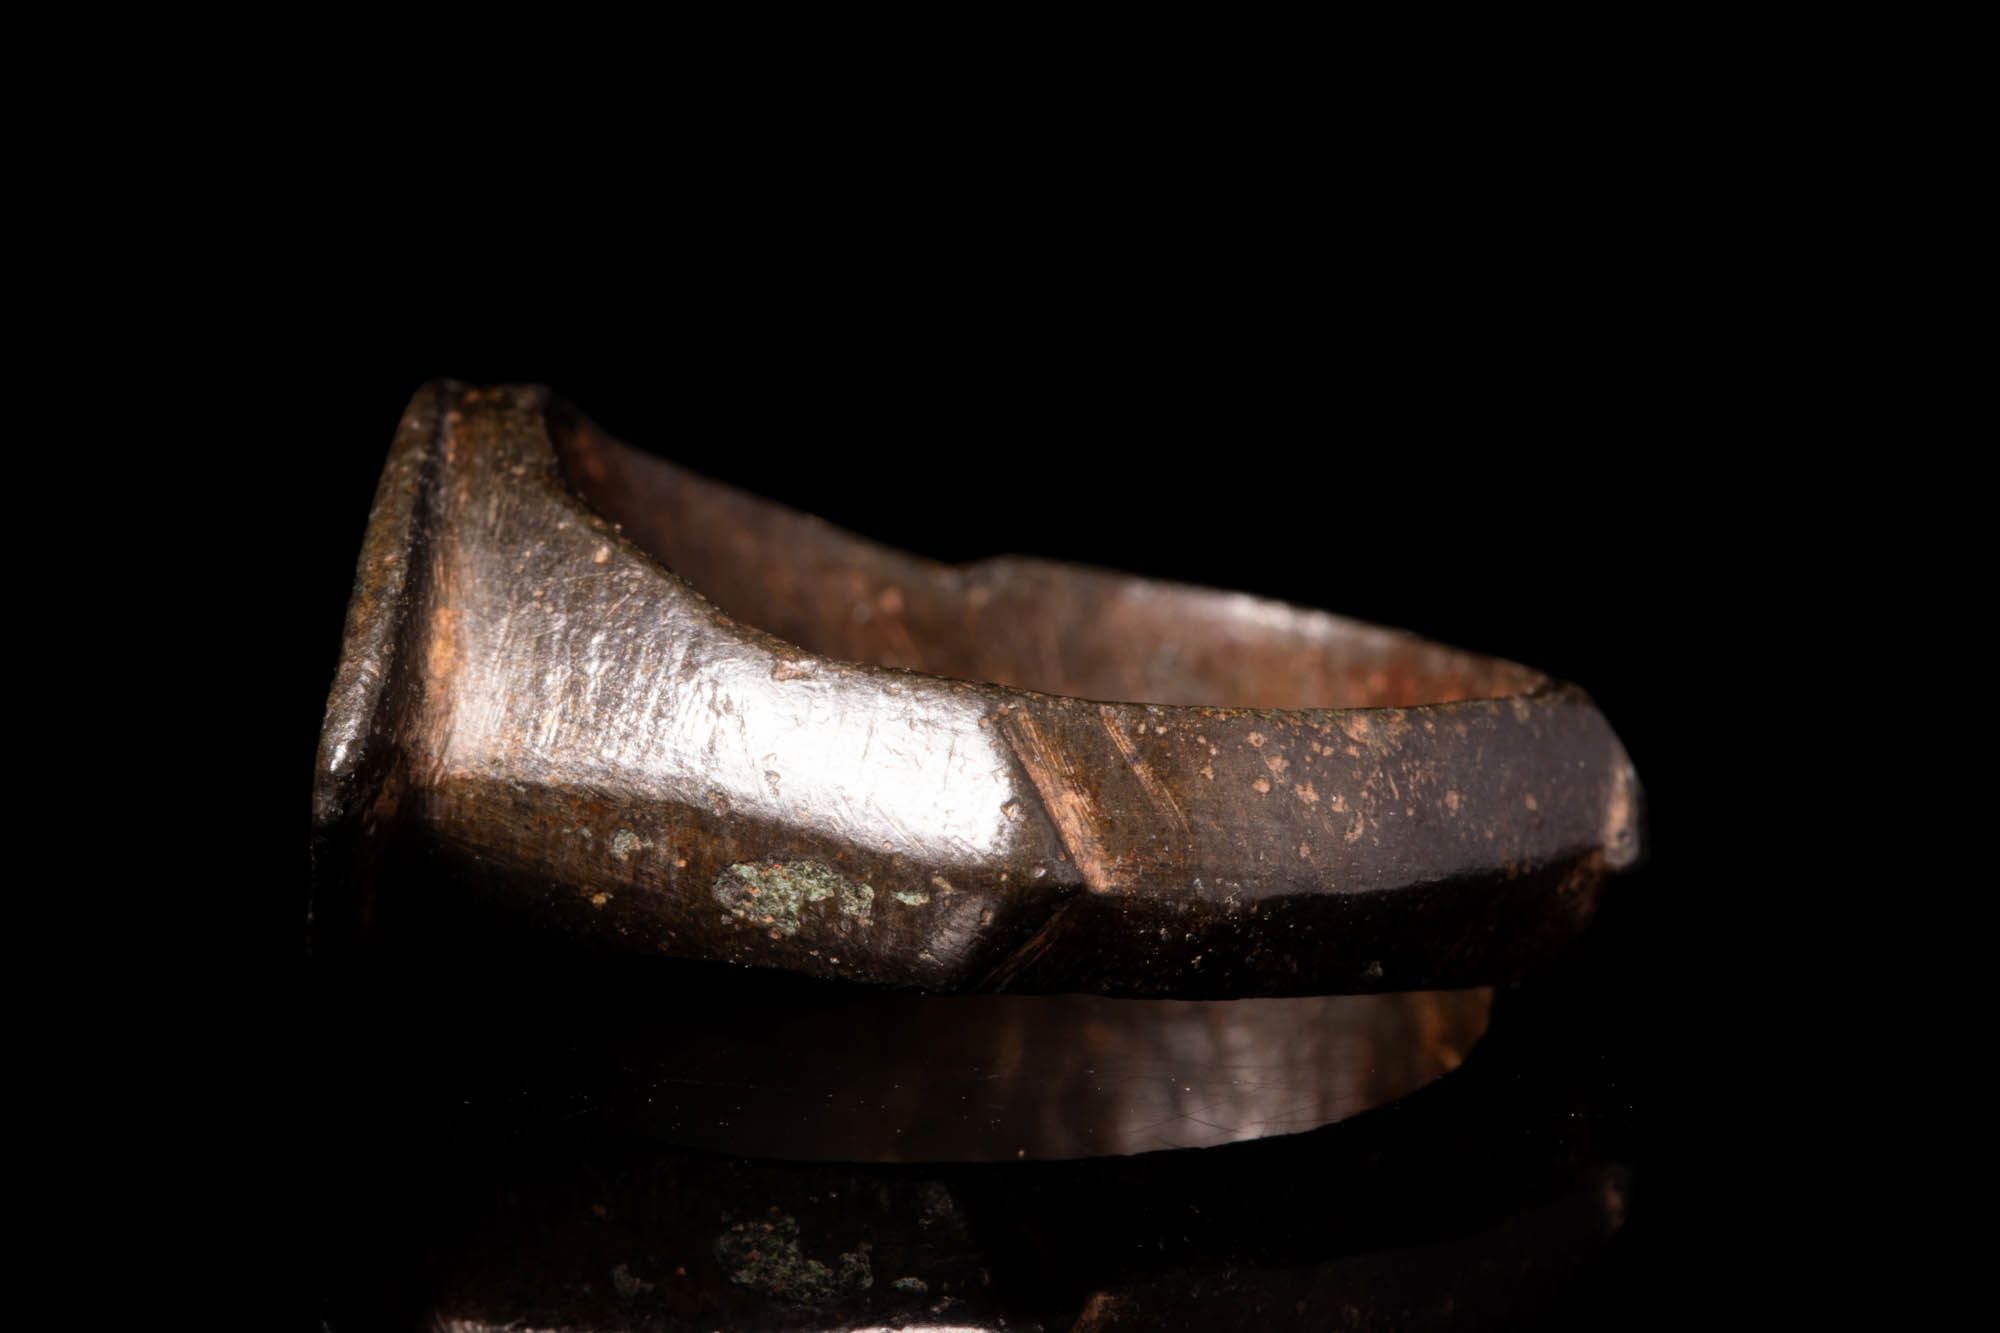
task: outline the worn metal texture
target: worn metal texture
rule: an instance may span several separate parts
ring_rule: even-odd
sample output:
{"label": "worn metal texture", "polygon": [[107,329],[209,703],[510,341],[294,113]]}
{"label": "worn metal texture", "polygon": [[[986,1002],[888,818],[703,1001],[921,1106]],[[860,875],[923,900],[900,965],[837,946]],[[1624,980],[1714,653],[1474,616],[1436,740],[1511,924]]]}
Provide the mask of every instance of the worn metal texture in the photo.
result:
{"label": "worn metal texture", "polygon": [[318,758],[314,799],[314,938],[318,949],[424,952],[559,943],[706,959],[938,991],[1084,992],[1197,999],[1466,987],[1509,980],[1577,935],[1610,876],[1641,856],[1640,787],[1619,741],[1584,692],[1524,668],[1333,616],[1252,598],[1011,557],[952,568],[891,551],[618,444],[539,388],[474,389],[441,381],[419,390],[398,430],[372,512]]}

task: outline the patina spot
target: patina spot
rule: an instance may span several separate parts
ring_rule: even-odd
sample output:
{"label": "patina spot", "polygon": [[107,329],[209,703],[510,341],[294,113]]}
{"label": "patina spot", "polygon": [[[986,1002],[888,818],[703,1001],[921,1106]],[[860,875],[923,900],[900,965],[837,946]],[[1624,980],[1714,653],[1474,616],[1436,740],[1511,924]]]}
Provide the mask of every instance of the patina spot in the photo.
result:
{"label": "patina spot", "polygon": [[713,894],[739,921],[768,926],[784,936],[796,935],[801,925],[801,912],[812,904],[827,900],[833,901],[840,915],[868,924],[872,922],[874,889],[868,884],[852,880],[823,865],[812,861],[772,862],[743,862],[731,865],[714,881]]}
{"label": "patina spot", "polygon": [[764,1221],[738,1223],[716,1240],[715,1255],[735,1283],[751,1287],[792,1304],[819,1304],[870,1288],[874,1281],[866,1242],[855,1251],[840,1253],[833,1268],[804,1255],[799,1243],[797,1219],[774,1208]]}

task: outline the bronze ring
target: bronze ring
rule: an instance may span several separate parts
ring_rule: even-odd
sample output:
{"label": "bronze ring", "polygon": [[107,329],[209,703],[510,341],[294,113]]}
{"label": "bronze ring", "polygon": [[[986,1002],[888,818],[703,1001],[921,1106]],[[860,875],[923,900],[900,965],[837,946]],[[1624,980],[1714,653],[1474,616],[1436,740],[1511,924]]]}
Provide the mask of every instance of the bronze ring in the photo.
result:
{"label": "bronze ring", "polygon": [[441,381],[420,389],[399,426],[371,514],[317,761],[314,803],[315,936],[324,949],[395,938],[458,949],[471,937],[644,951],[949,992],[1013,991],[1222,998],[1475,986],[1513,977],[1578,934],[1608,879],[1640,856],[1640,788],[1621,744],[1584,692],[1523,667],[1327,614],[1237,595],[1013,557],[949,567],[886,549],[616,442],[538,387],[476,389]]}

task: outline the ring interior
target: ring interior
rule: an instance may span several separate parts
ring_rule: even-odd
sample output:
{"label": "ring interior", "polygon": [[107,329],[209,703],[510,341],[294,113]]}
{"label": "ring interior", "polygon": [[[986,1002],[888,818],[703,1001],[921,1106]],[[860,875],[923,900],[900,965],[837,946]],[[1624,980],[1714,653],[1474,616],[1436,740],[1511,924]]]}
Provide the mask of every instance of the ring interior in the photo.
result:
{"label": "ring interior", "polygon": [[1167,705],[1283,709],[1403,707],[1519,694],[1545,683],[1543,675],[1517,664],[1440,645],[1407,633],[1260,598],[1029,558],[1005,557],[954,566],[912,556],[707,478],[615,440],[570,409],[558,408],[549,422],[562,473],[571,488],[628,537],[734,619],[825,657],[1076,697]]}

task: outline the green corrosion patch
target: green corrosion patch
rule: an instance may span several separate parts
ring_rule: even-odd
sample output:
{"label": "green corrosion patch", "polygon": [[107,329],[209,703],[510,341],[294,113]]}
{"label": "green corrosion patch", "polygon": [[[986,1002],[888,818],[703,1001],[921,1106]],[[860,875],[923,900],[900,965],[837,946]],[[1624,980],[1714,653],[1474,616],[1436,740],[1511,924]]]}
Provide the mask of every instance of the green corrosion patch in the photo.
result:
{"label": "green corrosion patch", "polygon": [[714,881],[713,896],[741,921],[770,928],[788,937],[797,934],[802,910],[815,903],[832,899],[840,915],[868,924],[872,921],[874,889],[813,861],[749,862],[731,865]]}
{"label": "green corrosion patch", "polygon": [[930,900],[926,893],[901,890],[896,890],[893,895],[898,902],[914,906],[927,904]]}
{"label": "green corrosion patch", "polygon": [[832,1267],[804,1255],[798,1239],[798,1224],[794,1218],[773,1207],[764,1221],[743,1222],[732,1227],[715,1241],[716,1257],[733,1282],[756,1289],[780,1300],[796,1304],[823,1304],[869,1288],[874,1281],[866,1242],[855,1251],[840,1253]]}

